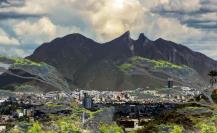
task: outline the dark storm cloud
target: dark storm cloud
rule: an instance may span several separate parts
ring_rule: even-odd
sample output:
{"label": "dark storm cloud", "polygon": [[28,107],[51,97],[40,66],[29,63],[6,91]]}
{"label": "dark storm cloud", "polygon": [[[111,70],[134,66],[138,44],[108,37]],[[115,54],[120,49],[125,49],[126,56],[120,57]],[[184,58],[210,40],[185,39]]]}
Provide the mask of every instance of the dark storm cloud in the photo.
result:
{"label": "dark storm cloud", "polygon": [[0,0],[0,8],[4,8],[13,7],[21,7],[25,5],[25,1],[23,0]]}
{"label": "dark storm cloud", "polygon": [[215,30],[217,29],[217,22],[208,20],[187,20],[181,23],[187,24],[190,28],[191,27],[202,29],[206,29]]}
{"label": "dark storm cloud", "polygon": [[4,6],[2,5],[5,5],[3,4],[10,5],[10,1],[9,3],[8,0],[0,0],[0,5]]}
{"label": "dark storm cloud", "polygon": [[[167,5],[160,5],[152,9],[152,13],[154,13],[164,17],[174,18],[179,20],[180,22],[181,23],[188,26],[188,27],[192,27],[197,29],[208,30],[217,30],[217,1],[215,0],[200,0],[200,7],[196,8],[194,8],[191,10],[188,8],[184,8],[180,6],[172,4],[171,3]],[[174,0],[177,1],[179,0]]]}
{"label": "dark storm cloud", "polygon": [[10,9],[16,7],[14,8],[24,7],[25,5],[25,0],[0,0],[0,20],[15,19],[20,19],[33,18],[43,16],[38,14],[37,14],[21,13],[13,11],[4,11],[4,9]]}
{"label": "dark storm cloud", "polygon": [[33,14],[27,14],[23,13],[9,12],[0,12],[0,20],[13,19],[19,19],[34,18],[40,17],[43,15]]}

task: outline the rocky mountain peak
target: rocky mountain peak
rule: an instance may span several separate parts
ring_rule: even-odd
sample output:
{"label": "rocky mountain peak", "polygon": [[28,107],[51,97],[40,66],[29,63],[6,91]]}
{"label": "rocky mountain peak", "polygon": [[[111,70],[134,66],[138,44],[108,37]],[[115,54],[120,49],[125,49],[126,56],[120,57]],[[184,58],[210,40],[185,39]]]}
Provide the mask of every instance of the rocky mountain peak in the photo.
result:
{"label": "rocky mountain peak", "polygon": [[130,38],[130,31],[126,31],[122,36],[123,37]]}
{"label": "rocky mountain peak", "polygon": [[146,39],[150,40],[143,34],[145,33],[140,33],[138,40],[148,40]]}
{"label": "rocky mountain peak", "polygon": [[119,37],[114,40],[128,41],[131,40],[130,35],[130,31],[127,31]]}

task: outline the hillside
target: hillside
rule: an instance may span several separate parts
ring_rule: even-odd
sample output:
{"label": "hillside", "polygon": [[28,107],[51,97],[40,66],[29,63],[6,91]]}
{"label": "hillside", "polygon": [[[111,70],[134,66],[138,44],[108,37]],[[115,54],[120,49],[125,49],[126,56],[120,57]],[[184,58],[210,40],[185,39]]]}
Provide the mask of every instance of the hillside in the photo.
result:
{"label": "hillside", "polygon": [[68,91],[68,85],[67,83],[58,71],[53,67],[44,63],[40,63],[31,61],[27,59],[17,58],[9,58],[1,55],[0,60],[0,65],[2,74],[0,76],[0,83],[1,89],[7,89],[17,91],[22,91],[26,90],[35,91],[41,91],[43,92],[49,90],[60,90]]}

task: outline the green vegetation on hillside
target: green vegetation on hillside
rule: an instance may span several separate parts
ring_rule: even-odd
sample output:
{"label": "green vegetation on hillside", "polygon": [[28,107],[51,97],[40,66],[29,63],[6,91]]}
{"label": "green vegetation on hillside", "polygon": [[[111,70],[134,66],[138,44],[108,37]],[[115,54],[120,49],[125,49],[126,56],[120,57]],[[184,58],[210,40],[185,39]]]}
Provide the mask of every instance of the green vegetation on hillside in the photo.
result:
{"label": "green vegetation on hillside", "polygon": [[130,57],[130,62],[131,60],[132,64],[139,63],[143,61],[153,64],[155,68],[167,68],[182,69],[183,67],[183,66],[171,63],[167,61],[163,60],[153,60],[146,58],[144,58],[139,56],[135,56],[131,58]]}
{"label": "green vegetation on hillside", "polygon": [[[161,124],[156,126],[158,132],[163,133],[182,133],[183,131],[183,127],[179,125],[175,124]],[[143,131],[142,129],[141,131]]]}
{"label": "green vegetation on hillside", "polygon": [[64,105],[58,104],[52,104],[50,103],[46,105],[50,108],[61,107]]}
{"label": "green vegetation on hillside", "polygon": [[0,61],[13,62],[13,59],[7,57],[2,55],[0,55]]}
{"label": "green vegetation on hillside", "polygon": [[100,127],[100,133],[124,133],[123,129],[116,124],[107,125],[103,124],[101,124]]}
{"label": "green vegetation on hillside", "polygon": [[20,84],[15,86],[14,85],[15,90],[19,91],[20,90],[32,89],[33,87],[33,86],[26,84]]}
{"label": "green vegetation on hillside", "polygon": [[39,63],[32,61],[28,59],[18,58],[13,58],[14,63],[12,67],[12,68],[18,66],[24,66],[39,67],[44,67],[48,64],[43,63]]}
{"label": "green vegetation on hillside", "polygon": [[170,133],[182,133],[183,129],[182,127],[178,125],[174,125]]}
{"label": "green vegetation on hillside", "polygon": [[31,128],[29,128],[28,133],[41,133],[42,129],[41,123],[40,125],[39,122],[34,122]]}
{"label": "green vegetation on hillside", "polygon": [[39,67],[43,67],[47,65],[46,63],[40,63],[32,61],[28,59],[22,58],[12,58],[0,55],[0,61],[4,61],[9,63],[13,65],[11,67],[12,69],[17,67],[18,66],[24,66]]}
{"label": "green vegetation on hillside", "polygon": [[131,57],[128,61],[127,63],[122,64],[118,66],[119,69],[123,71],[128,71],[134,67],[136,65],[142,63],[147,63],[151,65],[156,69],[172,68],[173,69],[181,69],[185,66],[183,65],[179,65],[171,63],[167,61],[161,60],[153,60],[146,58],[138,56],[133,56],[135,57]]}
{"label": "green vegetation on hillside", "polygon": [[133,64],[126,63],[124,64],[123,64],[117,67],[119,68],[119,69],[123,71],[127,71],[131,69],[132,67],[133,69]]}

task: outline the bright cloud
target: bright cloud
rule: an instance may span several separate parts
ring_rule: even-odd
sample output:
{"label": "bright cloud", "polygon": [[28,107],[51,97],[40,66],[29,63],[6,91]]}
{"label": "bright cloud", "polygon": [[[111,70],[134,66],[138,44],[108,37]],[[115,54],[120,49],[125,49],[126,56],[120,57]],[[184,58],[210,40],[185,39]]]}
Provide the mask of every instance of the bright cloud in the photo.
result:
{"label": "bright cloud", "polygon": [[[37,22],[23,21],[19,23],[14,26],[15,31],[18,37],[22,38],[23,43],[42,43],[44,41],[48,41],[46,40],[51,39],[55,36],[56,32],[56,27],[49,19],[49,18],[44,17],[40,19]],[[35,38],[37,39],[34,39]]]}
{"label": "bright cloud", "polygon": [[53,36],[56,32],[56,28],[54,24],[48,19],[50,18],[44,17],[40,19],[36,22],[31,22],[33,23],[26,21],[22,21],[22,22],[17,24],[15,27],[15,29],[18,35],[26,35],[31,34],[42,35]]}
{"label": "bright cloud", "polygon": [[[83,0],[77,1],[79,0],[73,0],[75,1],[70,1],[68,4],[75,14],[80,16],[84,22],[88,23],[88,24],[90,31],[93,31],[98,41],[107,41],[114,38],[123,33],[127,30],[131,30],[131,32],[137,31],[142,29],[143,27],[143,20],[144,10],[142,6],[138,0],[111,0],[107,1],[103,0],[102,1],[94,0]],[[68,3],[65,0],[64,2]],[[67,12],[66,15],[68,15]]]}
{"label": "bright cloud", "polygon": [[62,36],[67,34],[68,33],[80,32],[79,28],[73,27],[62,27],[58,25],[55,25],[48,17],[44,17],[36,21],[23,21],[19,23],[18,23],[14,26],[15,32],[20,39],[21,39],[23,44],[32,44],[30,43],[38,44],[38,45],[43,43],[44,42],[51,40],[59,36]]}

